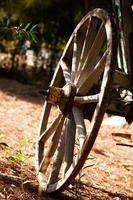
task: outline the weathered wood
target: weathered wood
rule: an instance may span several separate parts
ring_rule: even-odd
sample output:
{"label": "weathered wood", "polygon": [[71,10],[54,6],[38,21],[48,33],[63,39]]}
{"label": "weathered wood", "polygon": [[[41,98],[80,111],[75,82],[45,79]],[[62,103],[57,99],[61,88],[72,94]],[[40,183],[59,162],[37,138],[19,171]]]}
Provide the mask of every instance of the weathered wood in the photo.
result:
{"label": "weathered wood", "polygon": [[[39,135],[38,137],[40,137],[40,136],[44,131],[46,128],[48,121],[48,117],[50,112],[51,106],[50,104],[49,104],[45,101],[42,114],[39,128],[39,132],[38,136]],[[44,143],[39,141],[39,139],[37,144],[36,151],[37,149],[36,158],[37,170],[38,172],[38,167],[40,164],[43,158]]]}
{"label": "weathered wood", "polygon": [[95,38],[97,33],[97,29],[98,21],[96,18],[92,17],[91,17],[89,21],[90,21],[86,28],[86,34],[82,50],[80,58],[79,68],[80,67],[81,69],[84,64],[87,56],[90,49],[93,44],[93,42]]}
{"label": "weathered wood", "polygon": [[74,79],[77,68],[77,60],[78,54],[77,56],[78,51],[77,38],[77,34],[75,31],[74,36],[73,52],[72,63],[71,76],[72,81]]}
{"label": "weathered wood", "polygon": [[[40,136],[42,133],[46,128],[48,120],[49,112],[50,114],[51,105],[52,104],[50,104],[45,101],[42,113],[41,119],[40,121],[39,132]],[[58,86],[60,83],[62,76],[62,71],[60,66],[59,63],[56,69],[52,80],[50,86]]]}
{"label": "weathered wood", "polygon": [[[86,36],[86,32],[88,28],[88,25],[90,18],[87,18],[87,19],[83,21],[85,22],[81,21],[82,22],[78,25],[80,26],[77,26],[74,32],[76,33],[76,39],[77,47],[77,51],[75,55],[76,55],[76,71],[75,75],[73,72],[72,75],[72,81],[74,81],[77,76],[76,74],[79,74],[80,72],[81,56],[83,53],[84,46],[85,44]],[[89,40],[91,44],[92,41]]]}
{"label": "weathered wood", "polygon": [[74,103],[75,105],[78,104],[76,105],[80,104],[84,104],[98,102],[99,96],[97,93],[96,95],[82,96],[75,96],[74,99]]}
{"label": "weathered wood", "polygon": [[[40,136],[45,130],[47,126],[48,121],[48,117],[50,113],[51,107],[52,105],[48,103],[47,102],[46,100],[43,107],[43,109],[42,114],[39,127],[38,132],[39,138]],[[44,146],[43,142],[39,142],[39,139],[37,144],[36,151],[36,164],[37,168],[36,166],[37,169],[36,169],[38,172],[38,167],[40,164],[43,158],[43,152]],[[62,76],[62,71],[60,65],[58,64],[56,69],[52,80],[50,85],[53,86],[51,85],[58,86],[60,84]]]}
{"label": "weathered wood", "polygon": [[106,34],[104,24],[102,23],[98,32],[91,48],[89,52],[88,51],[88,56],[86,58],[84,65],[82,66],[82,70],[80,75],[76,83],[76,85],[79,89],[80,87],[84,82],[87,77],[89,70],[92,70],[99,55],[101,49],[106,38]]}
{"label": "weathered wood", "polygon": [[51,81],[50,86],[56,86],[56,87],[60,85],[63,73],[62,72],[61,65],[60,67],[60,62],[59,62],[55,70],[53,77]]}
{"label": "weathered wood", "polygon": [[130,49],[130,44],[131,34],[133,34],[133,25],[132,21],[133,23],[132,14],[132,6],[131,8],[132,3],[131,0],[121,0],[120,3],[122,14],[122,30],[119,31],[123,31],[123,34],[124,38],[122,38],[124,41],[125,56],[127,64],[127,71],[130,75],[131,73],[132,75],[133,71],[131,63],[131,60],[133,56],[132,51],[132,49]]}
{"label": "weathered wood", "polygon": [[90,92],[89,91],[94,84],[96,84],[99,79],[100,76],[104,70],[106,61],[107,53],[106,51],[100,60],[96,65],[94,68],[89,71],[88,70],[88,74],[86,71],[86,77],[84,74],[84,82],[82,78],[82,85],[80,82],[80,86],[78,90],[78,94],[85,94],[86,92]]}
{"label": "weathered wood", "polygon": [[55,152],[55,156],[53,164],[52,171],[50,174],[48,181],[47,185],[48,184],[51,184],[56,182],[58,179],[59,174],[63,160],[64,154],[65,137],[65,131],[66,127],[65,126],[65,122],[64,125],[62,129],[62,131],[58,144],[58,146]]}
{"label": "weathered wood", "polygon": [[50,163],[50,161],[57,147],[59,139],[61,134],[64,121],[65,117],[63,115],[59,123],[55,133],[48,148],[47,152],[40,165],[40,167],[39,171],[43,172],[44,173],[46,172],[47,168]]}
{"label": "weathered wood", "polygon": [[86,133],[86,129],[84,121],[83,113],[81,109],[80,111],[80,108],[77,107],[73,107],[73,113],[76,126],[76,130],[78,139],[79,139],[80,148],[81,150],[85,139]]}
{"label": "weathered wood", "polygon": [[64,167],[63,171],[64,171],[63,173],[65,177],[65,174],[69,168],[73,161],[74,148],[75,142],[75,138],[76,128],[73,115],[71,112],[67,118],[66,123],[65,141],[65,147],[64,162],[64,166],[62,167]]}
{"label": "weathered wood", "polygon": [[90,49],[96,36],[97,32],[96,28],[97,26],[98,20],[96,18],[92,17],[90,18],[89,19],[89,23],[86,24],[86,30],[85,28],[86,34],[84,40],[83,46],[82,48],[81,55],[79,55],[79,62],[77,66],[77,69],[74,80],[74,83],[76,83],[79,76],[81,72],[87,56]]}
{"label": "weathered wood", "polygon": [[62,116],[61,112],[50,125],[42,134],[41,136],[40,134],[39,141],[40,141],[44,143],[48,140],[48,139],[53,133],[57,128],[58,126],[58,124]]}
{"label": "weathered wood", "polygon": [[66,83],[71,83],[70,69],[70,68],[65,61],[61,60],[60,59],[60,64],[63,71],[63,73]]}

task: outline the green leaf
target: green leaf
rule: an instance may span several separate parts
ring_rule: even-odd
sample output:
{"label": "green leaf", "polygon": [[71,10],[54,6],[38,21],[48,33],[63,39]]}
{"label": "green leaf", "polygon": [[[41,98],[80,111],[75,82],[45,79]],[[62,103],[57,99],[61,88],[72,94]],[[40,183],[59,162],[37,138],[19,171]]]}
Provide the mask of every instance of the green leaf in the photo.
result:
{"label": "green leaf", "polygon": [[39,24],[37,24],[33,26],[30,30],[31,33],[38,25]]}
{"label": "green leaf", "polygon": [[29,23],[25,26],[24,30],[25,28],[25,31],[30,27],[31,23]]}
{"label": "green leaf", "polygon": [[33,42],[36,43],[37,43],[37,37],[33,34],[31,33],[30,35]]}
{"label": "green leaf", "polygon": [[6,26],[9,26],[11,22],[10,19],[7,19],[6,24]]}
{"label": "green leaf", "polygon": [[29,32],[27,31],[24,30],[26,29],[21,29],[20,31],[22,35],[26,37],[27,39],[29,36]]}
{"label": "green leaf", "polygon": [[5,26],[5,22],[4,17],[1,21],[2,25]]}

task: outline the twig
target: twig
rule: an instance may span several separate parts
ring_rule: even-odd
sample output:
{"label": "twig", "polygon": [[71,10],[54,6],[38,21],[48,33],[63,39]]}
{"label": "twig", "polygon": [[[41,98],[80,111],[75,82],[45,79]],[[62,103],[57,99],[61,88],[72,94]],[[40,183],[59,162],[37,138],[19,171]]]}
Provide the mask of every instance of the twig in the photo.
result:
{"label": "twig", "polygon": [[112,133],[112,136],[126,138],[127,139],[131,139],[131,134],[127,133]]}
{"label": "twig", "polygon": [[120,143],[116,143],[116,145],[125,146],[129,147],[133,147],[133,145],[131,144]]}
{"label": "twig", "polygon": [[0,171],[0,178],[4,178],[9,179],[16,182],[18,181],[19,182],[25,181],[25,178],[21,179],[23,178],[16,176],[12,175],[8,175],[5,173],[1,173]]}

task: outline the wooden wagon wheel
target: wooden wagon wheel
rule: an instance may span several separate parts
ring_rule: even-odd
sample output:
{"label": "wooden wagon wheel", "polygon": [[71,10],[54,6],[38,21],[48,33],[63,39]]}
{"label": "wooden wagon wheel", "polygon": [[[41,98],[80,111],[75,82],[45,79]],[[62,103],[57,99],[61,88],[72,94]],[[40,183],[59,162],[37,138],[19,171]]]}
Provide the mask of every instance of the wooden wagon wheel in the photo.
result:
{"label": "wooden wagon wheel", "polygon": [[45,102],[40,126],[38,143],[37,144],[37,174],[40,185],[45,192],[50,193],[63,190],[77,174],[82,167],[94,143],[104,115],[107,107],[113,78],[113,74],[115,67],[116,58],[117,54],[116,49],[117,46],[114,28],[107,12],[102,9],[95,9],[87,14],[76,27],[68,42],[54,74],[49,90],[45,92],[47,97]]}

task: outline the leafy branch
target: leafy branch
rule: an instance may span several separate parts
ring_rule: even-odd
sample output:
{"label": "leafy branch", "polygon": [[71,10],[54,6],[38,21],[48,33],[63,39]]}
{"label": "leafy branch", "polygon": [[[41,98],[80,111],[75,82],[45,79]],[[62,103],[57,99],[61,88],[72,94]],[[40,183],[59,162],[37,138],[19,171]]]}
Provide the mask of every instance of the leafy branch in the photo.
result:
{"label": "leafy branch", "polygon": [[15,31],[17,38],[21,40],[24,39],[30,40],[32,42],[37,43],[37,39],[36,35],[37,31],[36,33],[35,29],[37,26],[38,25],[31,26],[31,24],[29,23],[25,26],[22,25],[22,24],[17,27],[13,27],[14,32]]}
{"label": "leafy branch", "polygon": [[31,23],[29,23],[25,25],[21,24],[17,26],[15,26],[13,25],[11,20],[10,19],[6,19],[4,18],[0,20],[0,38],[11,39],[15,39],[13,38],[21,40],[26,39],[34,43],[37,43],[37,33],[36,29],[38,25],[37,24],[35,25],[31,25]]}

